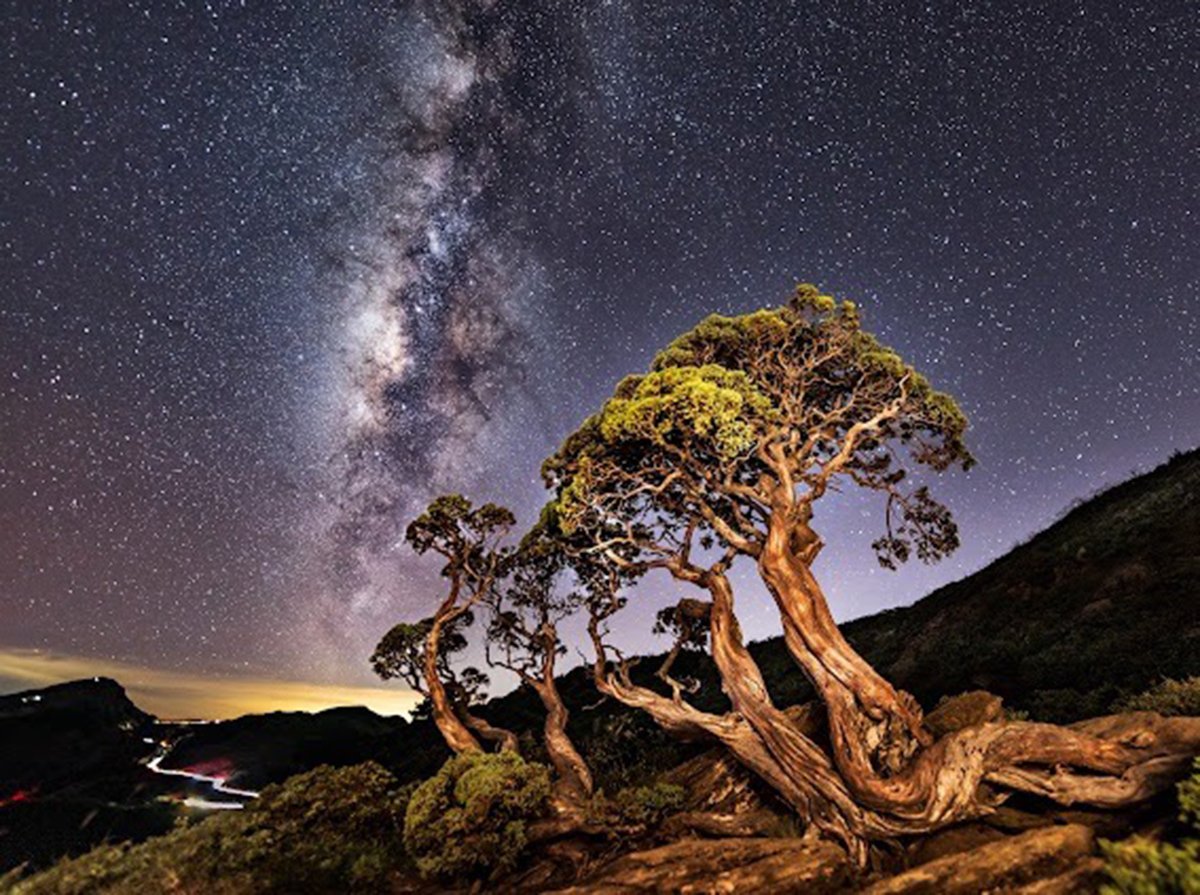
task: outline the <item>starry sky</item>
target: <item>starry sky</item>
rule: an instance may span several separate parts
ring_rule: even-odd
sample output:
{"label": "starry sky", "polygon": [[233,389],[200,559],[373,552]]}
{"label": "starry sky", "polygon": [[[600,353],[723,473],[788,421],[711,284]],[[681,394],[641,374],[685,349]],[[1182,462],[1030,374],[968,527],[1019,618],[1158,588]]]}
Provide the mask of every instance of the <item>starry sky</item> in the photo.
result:
{"label": "starry sky", "polygon": [[[340,688],[371,684],[366,655],[392,622],[425,614],[437,596],[436,567],[402,545],[403,526],[430,496],[450,489],[508,504],[528,521],[543,500],[538,464],[626,373],[643,369],[660,346],[710,312],[734,313],[780,302],[801,279],[862,303],[867,325],[962,401],[979,467],[936,484],[960,521],[964,547],[940,566],[878,570],[866,545],[879,533],[880,507],[850,494],[831,497],[816,519],[828,544],[818,568],[841,619],[908,603],[1000,555],[1085,496],[1200,443],[1200,31],[1194,2],[1120,3],[635,2],[631,0],[208,2],[6,4],[0,201],[0,652],[0,685],[32,679],[11,670],[40,657],[74,668],[135,667],[202,681],[272,680]],[[740,613],[750,637],[776,634],[771,612],[746,576]]]}

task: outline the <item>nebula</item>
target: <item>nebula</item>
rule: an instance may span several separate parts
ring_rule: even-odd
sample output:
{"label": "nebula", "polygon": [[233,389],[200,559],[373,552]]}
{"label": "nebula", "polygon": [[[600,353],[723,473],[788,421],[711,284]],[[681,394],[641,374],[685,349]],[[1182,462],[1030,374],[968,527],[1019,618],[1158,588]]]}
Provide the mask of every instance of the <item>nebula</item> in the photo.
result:
{"label": "nebula", "polygon": [[438,491],[467,489],[487,472],[485,457],[528,400],[521,384],[540,294],[538,267],[531,252],[488,219],[486,198],[499,170],[495,159],[518,124],[504,93],[506,39],[479,4],[426,4],[413,6],[393,32],[382,36],[379,52],[390,56],[380,115],[372,124],[371,158],[362,166],[372,171],[368,213],[350,224],[342,245],[335,246],[339,367],[334,471],[327,534],[335,597],[354,611],[375,611],[397,589],[395,550],[405,523]]}

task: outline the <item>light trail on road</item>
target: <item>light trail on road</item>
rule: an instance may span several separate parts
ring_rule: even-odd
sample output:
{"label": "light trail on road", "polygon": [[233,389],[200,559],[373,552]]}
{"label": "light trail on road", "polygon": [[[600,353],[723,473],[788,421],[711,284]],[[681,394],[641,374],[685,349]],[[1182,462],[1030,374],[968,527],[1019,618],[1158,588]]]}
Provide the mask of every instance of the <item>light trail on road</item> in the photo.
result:
{"label": "light trail on road", "polygon": [[[246,798],[257,798],[260,792],[227,786],[224,778],[206,775],[184,770],[161,768],[161,762],[166,758],[166,752],[156,756],[146,765],[152,772],[162,775],[180,777],[208,785],[215,792]],[[198,797],[189,797],[184,800],[184,806],[209,810],[231,810],[244,808],[243,803],[235,802],[209,800]]]}

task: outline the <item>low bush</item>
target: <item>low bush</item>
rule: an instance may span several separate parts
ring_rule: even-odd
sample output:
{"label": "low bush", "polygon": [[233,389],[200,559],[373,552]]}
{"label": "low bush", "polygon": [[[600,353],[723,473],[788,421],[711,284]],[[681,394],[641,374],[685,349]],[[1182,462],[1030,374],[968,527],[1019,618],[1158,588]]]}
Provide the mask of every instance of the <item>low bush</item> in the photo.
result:
{"label": "low bush", "polygon": [[1179,680],[1167,678],[1144,692],[1118,700],[1113,707],[1115,711],[1154,711],[1166,716],[1200,716],[1200,676],[1194,676]]}
{"label": "low bush", "polygon": [[201,892],[219,895],[238,893],[279,893],[376,892],[387,889],[389,877],[406,863],[400,834],[409,788],[401,787],[390,773],[373,763],[340,768],[321,767],[270,787],[241,811],[222,813],[136,845],[106,845],[14,884],[14,895],[145,895],[152,892]]}
{"label": "low bush", "polygon": [[1200,891],[1200,760],[1197,760],[1193,776],[1178,787],[1180,812],[1179,820],[1191,830],[1176,843],[1153,841],[1137,837],[1121,842],[1104,842],[1101,847],[1106,858],[1106,871],[1111,881],[1101,888],[1102,895],[1198,895]]}
{"label": "low bush", "polygon": [[466,753],[448,760],[435,776],[416,787],[408,804],[404,827],[404,843],[423,876],[450,879],[494,878],[513,868],[527,844],[528,825],[547,814],[551,789],[549,769],[542,765],[526,761],[511,751],[494,754]]}
{"label": "low bush", "polygon": [[667,817],[682,808],[686,797],[683,787],[673,784],[658,782],[650,785],[624,788],[611,798],[599,794],[593,800],[590,813],[594,822],[615,828],[639,827],[648,829],[657,826]]}

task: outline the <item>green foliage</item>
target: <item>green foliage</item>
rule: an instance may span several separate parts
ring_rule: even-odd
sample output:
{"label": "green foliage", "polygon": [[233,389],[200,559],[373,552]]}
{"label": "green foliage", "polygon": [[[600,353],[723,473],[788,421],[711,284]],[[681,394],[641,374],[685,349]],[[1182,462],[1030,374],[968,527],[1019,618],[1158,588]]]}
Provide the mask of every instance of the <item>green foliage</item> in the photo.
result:
{"label": "green foliage", "polygon": [[1200,716],[1200,676],[1194,676],[1179,680],[1167,678],[1144,692],[1118,700],[1113,707],[1115,711],[1153,711],[1166,716]]}
{"label": "green foliage", "polygon": [[379,642],[370,658],[372,669],[383,680],[401,678],[411,686],[419,689],[423,688],[423,666],[426,642],[432,622],[429,618],[416,623],[400,623],[392,627]]}
{"label": "green foliage", "polygon": [[615,791],[652,782],[657,775],[690,756],[687,749],[655,723],[644,712],[615,706],[612,714],[605,713],[606,705],[590,713],[576,713],[580,723],[588,725],[577,738],[599,789]]}
{"label": "green foliage", "polygon": [[463,495],[453,494],[441,496],[432,501],[424,512],[406,528],[406,538],[415,551],[422,554],[430,550],[446,555],[454,565],[482,548],[485,542],[499,535],[515,524],[515,518],[508,509],[489,502],[476,508]]}
{"label": "green foliage", "polygon": [[526,845],[529,824],[547,813],[550,794],[550,772],[545,766],[524,761],[520,756],[508,751],[495,754],[467,753],[451,758],[435,776],[417,787],[408,805],[404,826],[404,842],[422,876],[467,879],[494,877],[513,867]]}
{"label": "green foliage", "polygon": [[16,884],[13,892],[22,895],[90,895],[96,893],[143,895],[150,892],[269,893],[374,892],[386,889],[390,875],[405,864],[400,831],[410,788],[401,787],[392,775],[373,762],[339,769],[322,767],[268,788],[242,811],[224,813],[134,846],[108,844]]}
{"label": "green foliage", "polygon": [[681,809],[686,799],[686,792],[682,786],[656,781],[654,784],[624,788],[615,797],[609,798],[600,793],[594,798],[589,812],[594,822],[618,829],[632,827],[651,829],[661,823],[665,818]]}
{"label": "green foliage", "polygon": [[604,405],[599,421],[600,433],[607,442],[640,441],[662,447],[696,443],[722,460],[733,459],[752,448],[764,422],[775,419],[777,414],[768,398],[755,389],[745,374],[711,364],[697,367],[670,367],[639,377],[631,377],[619,386],[617,395]]}
{"label": "green foliage", "polygon": [[1103,895],[1200,895],[1200,760],[1196,761],[1193,775],[1179,786],[1180,821],[1190,827],[1190,834],[1178,843],[1152,841],[1136,837],[1124,842],[1102,842],[1101,847],[1107,860],[1106,869],[1111,881],[1100,889]]}
{"label": "green foliage", "polygon": [[[400,623],[392,627],[378,643],[370,658],[372,669],[383,680],[400,678],[421,694],[426,692],[425,670],[424,665],[427,640],[434,621],[431,617],[415,623]],[[468,642],[465,632],[474,624],[475,614],[468,609],[446,621],[440,631],[438,665],[442,679],[462,691],[460,695],[473,702],[480,698],[489,682],[487,675],[475,668],[469,666],[456,673],[452,668],[451,663],[455,655],[466,649]]]}
{"label": "green foliage", "polygon": [[957,531],[949,511],[923,487],[901,488],[909,462],[940,470],[973,462],[963,440],[968,421],[950,396],[935,391],[926,378],[862,328],[857,308],[801,283],[787,305],[737,316],[711,315],[660,352],[648,373],[625,378],[599,413],[589,418],[543,466],[543,476],[555,491],[559,526],[566,536],[613,543],[612,531],[625,525],[627,561],[652,542],[670,542],[676,528],[703,516],[700,538],[741,548],[761,536],[763,508],[772,505],[771,483],[788,481],[813,500],[825,494],[835,476],[887,494],[885,536],[873,544],[881,562],[891,567],[912,555],[932,563],[958,547]]}
{"label": "green foliage", "polygon": [[1136,838],[1127,842],[1115,843],[1102,843],[1102,850],[1107,860],[1106,869],[1111,881],[1100,888],[1103,895],[1198,895],[1200,891],[1200,839],[1189,840],[1178,846]]}

